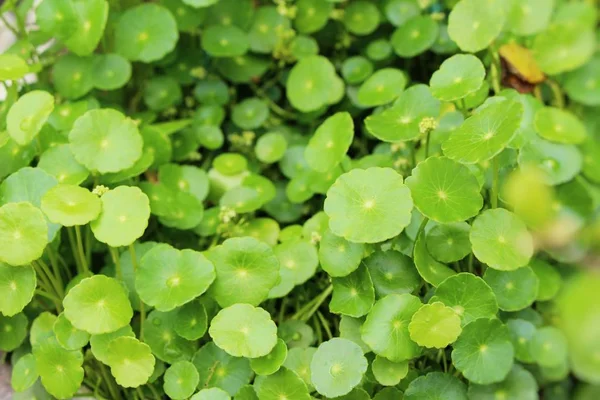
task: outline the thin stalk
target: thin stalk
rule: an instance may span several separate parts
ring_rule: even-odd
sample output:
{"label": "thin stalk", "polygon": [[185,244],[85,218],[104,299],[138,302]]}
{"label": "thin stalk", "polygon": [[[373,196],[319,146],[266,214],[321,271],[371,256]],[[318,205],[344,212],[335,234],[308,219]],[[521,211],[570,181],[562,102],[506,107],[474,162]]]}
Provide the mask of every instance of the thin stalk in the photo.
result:
{"label": "thin stalk", "polygon": [[[418,239],[421,234],[424,230],[429,220],[427,217],[423,217],[423,219],[419,227],[416,237]],[[414,249],[413,247],[413,251],[414,253]],[[416,243],[416,240],[415,241]]]}
{"label": "thin stalk", "polygon": [[117,387],[114,386],[112,381],[104,366],[104,364],[100,362],[97,363],[100,367],[100,371],[103,378],[103,380],[107,387],[110,393],[111,397],[112,398],[116,400],[117,399],[121,399],[121,396]]}
{"label": "thin stalk", "polygon": [[83,268],[81,264],[81,260],[78,253],[77,241],[75,237],[74,228],[70,227],[67,227],[67,231],[70,245],[73,257],[77,268],[77,272],[79,273],[83,273]]}
{"label": "thin stalk", "polygon": [[334,286],[330,285],[325,289],[325,291],[319,295],[311,308],[306,312],[301,319],[304,322],[308,321],[312,316],[318,309],[330,294],[332,293],[333,287]]}
{"label": "thin stalk", "polygon": [[498,200],[499,173],[499,167],[497,157],[494,157],[492,161],[493,167],[493,178],[491,192],[491,208],[497,208]]}
{"label": "thin stalk", "polygon": [[86,225],[85,238],[85,246],[86,260],[87,264],[91,271],[92,263],[92,234],[91,229],[89,225]]}
{"label": "thin stalk", "polygon": [[50,251],[51,246],[47,246],[46,248],[46,252],[50,261],[50,262],[54,275],[57,279],[59,283],[61,288],[65,287],[64,286],[64,283],[62,277],[61,270],[59,266],[58,261],[55,256],[51,249]]}
{"label": "thin stalk", "polygon": [[[146,318],[145,315],[145,309],[143,301],[140,299],[139,303],[140,305],[140,323],[139,338],[143,341],[144,334],[143,329],[144,322]],[[134,245],[130,243],[129,248],[129,250],[132,262],[133,269],[134,273],[136,272],[138,267],[137,264],[137,258]]]}
{"label": "thin stalk", "polygon": [[469,255],[468,260],[468,272],[470,273],[474,273],[473,266],[474,257],[472,251]]}
{"label": "thin stalk", "polygon": [[254,84],[250,82],[250,87],[257,96],[266,101],[270,109],[276,114],[283,118],[290,120],[295,120],[299,117],[294,113],[286,110],[282,108],[271,99],[261,88]]}
{"label": "thin stalk", "polygon": [[410,152],[411,162],[412,168],[415,168],[417,163],[416,162],[416,148],[417,142],[415,141],[413,141],[409,147],[410,147]]}
{"label": "thin stalk", "polygon": [[19,38],[19,33],[17,29],[10,24],[9,24],[7,19],[4,17],[3,13],[0,13],[0,21],[2,21],[6,28],[7,28],[17,37],[15,38]]}
{"label": "thin stalk", "polygon": [[62,304],[60,299],[56,296],[48,292],[46,288],[45,290],[36,289],[34,293],[41,296],[46,298],[54,303],[55,308],[59,314],[62,310]]}
{"label": "thin stalk", "polygon": [[116,276],[121,280],[123,280],[123,276],[118,252],[116,248],[109,246],[109,251],[111,255],[112,260],[115,265],[116,272]]}
{"label": "thin stalk", "polygon": [[34,262],[38,265],[47,277],[55,291],[55,292],[61,299],[64,298],[64,293],[63,288],[58,281],[59,280],[55,278],[47,264],[43,261],[43,260],[39,259],[38,260]]}
{"label": "thin stalk", "polygon": [[429,156],[430,146],[430,139],[431,131],[433,130],[427,130],[425,148],[425,158],[426,160]]}
{"label": "thin stalk", "polygon": [[152,383],[150,383],[146,386],[148,386],[153,395],[155,399],[156,400],[160,400],[161,398],[161,397],[154,387]]}
{"label": "thin stalk", "polygon": [[322,325],[328,337],[328,339],[332,339],[333,337],[332,333],[329,327],[329,325],[323,314],[319,311],[318,310],[316,314]]}
{"label": "thin stalk", "polygon": [[84,250],[83,243],[80,226],[76,225],[75,230],[77,246],[78,251],[81,262],[82,268],[84,273],[90,273],[89,268],[87,264],[87,259]]}
{"label": "thin stalk", "polygon": [[557,107],[558,108],[564,108],[565,104],[564,94],[557,82],[549,79],[546,82],[547,84],[550,88],[552,92],[553,96],[553,105]]}

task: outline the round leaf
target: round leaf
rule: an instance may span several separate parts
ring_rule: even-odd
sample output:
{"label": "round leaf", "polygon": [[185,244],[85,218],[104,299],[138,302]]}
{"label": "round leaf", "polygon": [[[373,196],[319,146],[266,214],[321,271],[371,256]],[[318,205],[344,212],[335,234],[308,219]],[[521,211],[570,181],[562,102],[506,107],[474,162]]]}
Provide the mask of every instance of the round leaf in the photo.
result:
{"label": "round leaf", "polygon": [[127,325],[131,320],[133,313],[126,290],[122,284],[115,279],[100,275],[97,275],[84,279],[70,290],[63,301],[64,307],[64,315],[76,328],[95,335],[114,331]]}
{"label": "round leaf", "polygon": [[411,339],[421,346],[429,348],[444,348],[457,339],[461,332],[461,319],[453,309],[440,302],[433,302],[435,303],[422,305],[413,316],[408,327]]}
{"label": "round leaf", "polygon": [[459,338],[453,346],[452,359],[454,366],[471,382],[478,384],[487,384],[499,382],[505,379],[513,365],[514,349],[510,340],[508,328],[498,320],[494,319],[480,318],[466,325]]}
{"label": "round leaf", "polygon": [[419,377],[411,382],[404,393],[403,399],[410,400],[424,400],[430,398],[442,398],[446,400],[467,400],[467,388],[463,382],[451,375],[439,372],[432,372]]}
{"label": "round leaf", "polygon": [[437,260],[446,263],[458,261],[462,259],[466,256],[471,253],[471,244],[469,238],[470,226],[465,222],[459,222],[448,224],[438,224],[431,228],[426,234],[426,241],[427,249],[432,256]]}
{"label": "round leaf", "polygon": [[137,387],[147,383],[154,370],[155,363],[155,359],[149,346],[133,337],[127,336],[119,336],[108,343],[108,364],[111,368],[111,372],[120,386],[127,387]]}
{"label": "round leaf", "polygon": [[40,210],[29,203],[23,202],[9,203],[0,207],[0,261],[14,266],[27,264],[41,257],[48,242],[48,226],[43,214]]}
{"label": "round leaf", "polygon": [[411,194],[416,207],[423,215],[437,222],[447,223],[463,221],[476,215],[483,206],[483,200],[477,180],[467,167],[445,157],[431,157],[417,165],[412,174],[406,181],[406,185],[410,188]]}
{"label": "round leaf", "polygon": [[535,126],[536,130],[541,137],[552,142],[570,144],[579,144],[585,141],[587,134],[585,126],[576,116],[569,112],[561,109],[550,107],[545,107],[538,110],[535,115]]}
{"label": "round leaf", "polygon": [[335,397],[345,395],[358,385],[367,369],[368,363],[362,352],[361,348],[356,344],[346,339],[338,338],[334,338],[322,343],[317,349],[312,359],[311,366],[311,380],[318,393],[328,397]]}
{"label": "round leaf", "polygon": [[457,54],[445,60],[437,71],[433,73],[430,82],[431,89],[433,96],[443,101],[456,101],[476,92],[482,86],[485,76],[485,69],[481,61],[475,56],[468,54]]}
{"label": "round leaf", "polygon": [[503,27],[506,17],[504,6],[500,0],[493,0],[482,3],[477,0],[460,0],[454,7],[450,13],[448,20],[448,32],[451,39],[458,44],[461,50],[473,53],[484,49],[489,46],[494,39],[499,35]]}
{"label": "round leaf", "polygon": [[487,269],[483,278],[493,290],[498,302],[499,308],[505,311],[517,311],[525,308],[529,306],[536,300],[539,284],[539,280],[531,268],[526,266],[513,271],[500,271],[492,269]]}
{"label": "round leaf", "polygon": [[6,316],[13,316],[22,311],[25,306],[32,300],[37,283],[36,274],[31,266],[12,267],[0,262],[0,290],[3,294],[0,298],[0,313]]}
{"label": "round leaf", "polygon": [[142,301],[160,311],[168,311],[182,305],[203,294],[215,279],[215,269],[212,263],[201,253],[191,250],[178,250],[167,244],[158,244],[145,253],[136,272],[135,287]]}
{"label": "round leaf", "polygon": [[41,209],[52,222],[67,226],[84,225],[97,218],[101,211],[102,207],[102,201],[88,190],[75,185],[59,184],[46,192],[42,199],[41,205]]}
{"label": "round leaf", "polygon": [[172,399],[177,400],[181,400],[189,398],[195,390],[199,382],[199,374],[194,365],[188,361],[178,361],[172,365],[165,371],[163,388],[166,394]]}
{"label": "round leaf", "polygon": [[327,193],[324,209],[330,219],[330,228],[332,232],[352,242],[365,243],[374,243],[389,239],[399,234],[410,221],[410,215],[413,205],[409,189],[404,185],[402,176],[389,168],[379,168],[375,167],[364,170],[357,169],[341,175]]}
{"label": "round leaf", "polygon": [[280,338],[279,338],[274,348],[266,355],[261,357],[250,359],[250,365],[254,372],[260,375],[271,375],[277,372],[283,364],[287,356],[288,352],[285,342]]}
{"label": "round leaf", "polygon": [[54,337],[43,342],[38,346],[33,346],[33,352],[35,359],[37,369],[44,387],[51,395],[62,399],[69,398],[75,394],[80,388],[84,377],[83,361],[83,356],[80,350],[67,350],[60,346]]}
{"label": "round leaf", "polygon": [[124,186],[120,186],[104,194],[101,198],[103,207],[99,217],[91,223],[91,228],[96,239],[113,247],[126,246],[132,243],[142,236],[148,224],[148,220],[150,215],[150,209],[148,197],[139,189],[135,187]]}
{"label": "round leaf", "polygon": [[497,270],[510,271],[527,265],[533,254],[533,240],[524,223],[513,213],[504,209],[491,209],[483,212],[478,216],[473,223],[470,234],[470,239],[474,254],[480,261]]}
{"label": "round leaf", "polygon": [[70,148],[77,161],[91,171],[97,171],[101,173],[118,172],[131,167],[141,157],[143,141],[135,123],[116,110],[110,109],[88,111],[76,121],[69,135]]}
{"label": "round leaf", "polygon": [[391,294],[377,301],[367,316],[366,320],[361,329],[361,339],[372,349],[375,354],[385,357],[391,361],[398,362],[412,359],[420,354],[420,347],[410,339],[408,327],[413,314],[421,307],[421,301],[415,296],[408,294]]}
{"label": "round leaf", "polygon": [[174,49],[179,37],[175,17],[165,8],[157,4],[149,3],[139,5],[126,10],[119,19],[114,32],[116,49],[117,53],[132,61],[142,61],[147,63],[158,60]]}
{"label": "round leaf", "polygon": [[260,399],[269,400],[278,400],[284,398],[290,400],[309,400],[311,397],[306,386],[300,377],[295,373],[285,368],[282,368],[276,373],[265,378],[258,389],[257,392]]}
{"label": "round leaf", "polygon": [[265,356],[270,353],[277,343],[277,328],[266,311],[261,308],[254,307],[248,304],[235,304],[220,311],[211,322],[209,333],[216,345],[218,346],[234,357],[240,357],[255,358]]}
{"label": "round leaf", "polygon": [[349,113],[345,112],[339,112],[328,118],[319,126],[314,134],[311,138],[305,150],[305,160],[311,169],[321,172],[327,172],[339,164],[346,154],[352,142],[354,135],[354,126],[353,121]]}
{"label": "round leaf", "polygon": [[26,145],[34,139],[40,131],[54,108],[54,97],[46,91],[35,90],[27,93],[20,97],[16,103],[12,105],[6,117],[6,121],[7,131],[14,141],[21,145]]}

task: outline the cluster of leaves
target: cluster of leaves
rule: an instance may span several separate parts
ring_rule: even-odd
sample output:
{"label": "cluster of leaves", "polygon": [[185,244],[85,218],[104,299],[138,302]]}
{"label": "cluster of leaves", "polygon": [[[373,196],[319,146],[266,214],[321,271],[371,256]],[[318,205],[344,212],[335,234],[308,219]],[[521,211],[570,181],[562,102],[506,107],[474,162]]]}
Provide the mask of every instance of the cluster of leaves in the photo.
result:
{"label": "cluster of leaves", "polygon": [[[85,395],[101,399],[285,400],[506,399],[598,399],[600,395],[600,278],[598,272],[600,249],[600,54],[597,50],[597,12],[593,1],[541,0],[167,0],[23,0],[6,0],[0,7],[2,19],[18,40],[0,59],[0,77],[8,95],[0,106],[0,346],[11,362],[14,399],[61,399]],[[33,13],[36,25],[26,26],[25,17]]]}

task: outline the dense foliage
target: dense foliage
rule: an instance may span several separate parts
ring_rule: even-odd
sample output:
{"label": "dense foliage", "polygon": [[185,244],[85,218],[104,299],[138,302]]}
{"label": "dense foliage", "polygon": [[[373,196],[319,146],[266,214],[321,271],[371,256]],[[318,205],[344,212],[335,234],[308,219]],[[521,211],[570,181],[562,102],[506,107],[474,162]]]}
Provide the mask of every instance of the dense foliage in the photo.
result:
{"label": "dense foliage", "polygon": [[65,399],[86,394],[99,399],[285,400],[556,399],[600,399],[600,59],[595,1],[559,0],[88,0],[6,0],[0,7],[2,18],[18,39],[0,58],[0,77],[8,95],[0,106],[0,348],[12,366],[13,399]]}

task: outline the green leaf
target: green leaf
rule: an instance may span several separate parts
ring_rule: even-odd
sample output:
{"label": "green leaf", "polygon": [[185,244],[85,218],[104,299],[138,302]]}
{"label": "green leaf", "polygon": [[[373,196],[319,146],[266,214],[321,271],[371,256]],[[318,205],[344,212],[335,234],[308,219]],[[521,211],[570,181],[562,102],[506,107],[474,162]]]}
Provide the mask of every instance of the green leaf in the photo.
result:
{"label": "green leaf", "polygon": [[407,80],[404,72],[398,69],[392,68],[384,68],[377,71],[368,78],[360,87],[357,94],[357,98],[361,105],[367,107],[372,107],[387,104],[393,101],[400,96],[406,86]]}
{"label": "green leaf", "polygon": [[369,133],[381,140],[387,142],[391,142],[406,141],[416,139],[421,135],[420,124],[423,119],[429,117],[437,117],[440,112],[440,102],[432,96],[430,89],[426,85],[420,84],[412,86],[400,94],[393,106],[381,112],[372,114],[365,119],[365,124]]}
{"label": "green leaf", "polygon": [[595,47],[595,37],[594,30],[584,26],[567,22],[558,22],[550,25],[548,29],[536,36],[531,49],[536,62],[541,70],[550,75],[554,75],[574,70],[584,65],[593,56]]}
{"label": "green leaf", "polygon": [[51,312],[44,311],[37,316],[32,323],[29,334],[29,340],[32,348],[37,346],[44,342],[47,338],[54,337],[53,326],[57,318],[56,315],[49,313]]}
{"label": "green leaf", "polygon": [[366,320],[361,329],[361,339],[372,349],[375,354],[382,356],[394,362],[398,362],[412,359],[419,355],[421,351],[420,347],[410,339],[408,327],[413,314],[421,307],[421,302],[418,297],[408,294],[391,294],[377,301],[367,316]]}
{"label": "green leaf", "polygon": [[34,385],[39,376],[34,355],[29,353],[17,359],[18,360],[13,366],[11,378],[11,387],[17,392],[22,392]]}
{"label": "green leaf", "polygon": [[459,336],[462,330],[460,318],[454,309],[446,306],[441,302],[435,302],[430,304],[426,304],[420,307],[412,317],[411,321],[408,327],[410,333],[410,337],[413,341],[421,346],[429,348],[438,348],[442,349],[455,341]]}
{"label": "green leaf", "polygon": [[511,370],[513,363],[514,349],[512,345],[507,327],[498,320],[494,319],[480,318],[466,325],[461,335],[453,346],[452,359],[454,365],[470,382],[478,384],[489,384],[503,381]]}
{"label": "green leaf", "polygon": [[311,169],[321,172],[326,172],[337,166],[343,159],[351,145],[354,135],[354,126],[353,121],[349,113],[345,112],[339,112],[328,118],[319,126],[310,140],[305,150],[305,159]]}
{"label": "green leaf", "polygon": [[456,274],[456,272],[444,264],[441,263],[434,259],[427,248],[425,230],[416,238],[413,251],[413,258],[415,266],[420,276],[427,282],[436,287],[440,285],[445,279]]}
{"label": "green leaf", "polygon": [[410,221],[410,215],[413,205],[409,189],[404,185],[402,176],[389,168],[375,168],[363,170],[357,169],[341,175],[327,193],[324,209],[330,219],[330,228],[333,233],[352,242],[363,243],[374,243],[389,239],[399,234]]}
{"label": "green leaf", "polygon": [[217,388],[212,388],[208,389],[203,389],[198,392],[191,397],[190,400],[230,400],[231,398],[227,392],[221,389]]}
{"label": "green leaf", "polygon": [[166,371],[164,377],[164,383],[163,387],[166,394],[172,399],[177,400],[181,400],[189,398],[193,393],[198,385],[199,381],[199,375],[194,365],[188,361],[178,361],[169,367]]}
{"label": "green leaf", "polygon": [[199,387],[204,387],[208,388],[215,387],[221,388],[233,396],[245,385],[249,383],[253,373],[250,367],[248,359],[233,357],[216,346],[214,342],[207,342],[194,356],[192,361],[199,373],[200,378]]}
{"label": "green leaf", "polygon": [[385,358],[380,356],[376,356],[371,365],[373,374],[376,379],[381,385],[388,386],[396,386],[408,374],[409,366],[408,361],[396,362],[398,363],[392,362]]}
{"label": "green leaf", "polygon": [[369,255],[363,262],[370,274],[377,297],[381,298],[391,294],[411,293],[421,285],[421,280],[412,260],[400,252],[391,250],[385,251],[376,251]]}
{"label": "green leaf", "polygon": [[112,355],[109,351],[109,344],[114,340],[120,337],[130,337],[134,338],[135,335],[130,325],[127,325],[114,331],[109,333],[95,335],[91,335],[90,339],[91,351],[94,357],[98,360],[108,365],[108,360]]}
{"label": "green leaf", "polygon": [[537,301],[545,301],[553,299],[558,294],[562,284],[562,277],[557,269],[545,261],[538,259],[532,259],[529,264],[529,265],[539,280],[539,286],[536,298]]}
{"label": "green leaf", "polygon": [[[327,104],[329,101],[331,81],[336,79],[335,68],[327,58],[320,56],[311,56],[301,59],[291,70],[286,85],[287,97],[293,107],[303,112],[309,112],[317,110]],[[301,5],[298,5],[299,10]]]}
{"label": "green leaf", "polygon": [[380,22],[380,13],[376,5],[365,1],[356,1],[349,4],[344,11],[343,23],[347,30],[355,35],[362,36],[371,34],[378,26]]}
{"label": "green leaf", "polygon": [[526,400],[534,400],[538,399],[538,385],[533,375],[524,368],[519,365],[514,365],[512,369],[504,381],[489,385],[481,385],[473,384],[469,386],[468,394],[471,399],[495,399],[499,396],[506,396],[506,398],[515,398]]}
{"label": "green leaf", "polygon": [[65,43],[68,49],[80,56],[84,56],[92,54],[98,45],[104,32],[109,12],[109,3],[105,0],[74,0],[73,5],[78,17],[78,22],[76,30],[68,38],[65,38]]}
{"label": "green leaf", "polygon": [[334,338],[322,343],[317,349],[312,359],[311,366],[311,380],[318,393],[328,397],[337,397],[348,393],[359,384],[368,366],[367,361],[358,345],[346,339],[338,338]]}
{"label": "green leaf", "polygon": [[492,269],[487,269],[483,278],[493,290],[497,300],[499,308],[505,311],[517,311],[525,308],[531,305],[536,299],[540,282],[533,270],[527,266],[513,271],[500,271]]}
{"label": "green leaf", "polygon": [[349,84],[358,84],[362,82],[370,76],[373,72],[374,67],[372,63],[366,58],[362,56],[353,56],[345,59],[342,65],[341,73],[345,81]]}
{"label": "green leaf", "polygon": [[509,8],[509,12],[507,16],[506,28],[517,35],[526,36],[538,33],[546,29],[550,21],[554,7],[554,0],[524,0],[517,2],[513,2],[512,7]]}
{"label": "green leaf", "polygon": [[529,343],[529,349],[532,359],[541,366],[546,367],[554,367],[560,364],[566,360],[568,353],[567,343],[565,335],[557,328],[548,326],[536,330]]}
{"label": "green leaf", "polygon": [[285,136],[277,132],[269,132],[259,137],[254,148],[256,156],[261,162],[269,164],[279,161],[284,155],[287,149],[288,144]]}
{"label": "green leaf", "polygon": [[111,368],[111,372],[118,384],[124,387],[138,387],[146,383],[152,374],[155,364],[155,359],[149,346],[133,337],[127,336],[119,336],[108,343],[108,364]]}
{"label": "green leaf", "polygon": [[411,382],[405,392],[403,399],[410,400],[424,400],[430,398],[441,398],[449,400],[467,400],[467,389],[465,384],[457,378],[451,375],[439,372],[431,372],[426,375],[421,376]]}
{"label": "green leaf", "polygon": [[141,157],[143,142],[136,125],[133,121],[114,109],[90,110],[77,119],[69,135],[70,147],[77,161],[91,171],[97,171],[101,173],[118,172],[131,167]]}
{"label": "green leaf", "polygon": [[263,309],[258,307],[254,307],[248,304],[234,304],[220,311],[211,322],[209,333],[215,344],[234,357],[240,357],[255,358],[264,356],[270,353],[277,343],[277,328],[267,312]]}
{"label": "green leaf", "polygon": [[300,377],[295,373],[285,368],[281,368],[278,372],[265,378],[258,389],[257,392],[260,399],[269,400],[278,400],[282,398],[290,400],[310,400],[311,397],[306,386]]}
{"label": "green leaf", "polygon": [[586,129],[582,122],[574,115],[568,111],[557,108],[549,107],[545,107],[538,110],[535,115],[535,129],[541,137],[552,142],[570,144],[580,144],[585,141],[587,134]]}
{"label": "green leaf", "polygon": [[465,98],[469,95],[478,91],[483,84],[486,73],[482,62],[475,56],[468,54],[457,54],[449,58],[443,62],[438,70],[434,72],[430,80],[431,89],[433,96],[443,101],[454,101]]}
{"label": "green leaf", "polygon": [[28,264],[40,258],[48,242],[48,227],[43,214],[40,210],[29,203],[25,202],[7,203],[0,207],[0,262],[15,266]]}
{"label": "green leaf", "polygon": [[154,310],[148,316],[144,323],[144,341],[150,346],[155,357],[170,364],[183,360],[190,360],[197,347],[196,343],[178,336],[174,328],[176,321],[176,314],[173,312],[166,313]]}
{"label": "green leaf", "polygon": [[55,178],[60,183],[78,185],[85,181],[89,175],[89,171],[75,160],[68,144],[62,144],[50,148],[43,153],[40,157],[37,167],[43,170]]}
{"label": "green leaf", "polygon": [[448,32],[450,37],[463,51],[473,53],[484,49],[489,46],[500,33],[506,20],[505,6],[498,0],[493,0],[482,3],[477,0],[461,0],[454,7],[450,13],[448,20]]}
{"label": "green leaf", "polygon": [[345,277],[332,278],[333,294],[329,307],[332,313],[348,315],[354,317],[360,317],[368,313],[372,307],[375,301],[375,294],[372,281],[369,272],[365,266],[360,267]]}
{"label": "green leaf", "polygon": [[537,168],[542,171],[544,183],[551,185],[558,185],[570,181],[581,171],[583,163],[582,154],[576,146],[565,144],[553,143],[540,139],[536,139],[524,146],[519,153],[518,162],[521,168],[532,166]]}
{"label": "green leaf", "polygon": [[25,145],[31,142],[39,133],[54,108],[54,97],[47,92],[39,90],[34,90],[23,95],[18,100],[10,109],[7,115],[6,120],[8,133],[12,137],[14,141],[21,145]]}
{"label": "green leaf", "polygon": [[412,58],[428,50],[435,42],[439,34],[439,24],[431,16],[419,15],[410,19],[398,27],[392,35],[390,40],[396,54],[401,57],[406,58]]}
{"label": "green leaf", "polygon": [[97,218],[101,211],[102,205],[100,198],[93,194],[87,189],[75,185],[59,184],[48,190],[42,198],[41,204],[41,208],[50,221],[66,226],[84,225]]}
{"label": "green leaf", "polygon": [[143,4],[130,8],[121,15],[115,27],[115,47],[117,53],[132,61],[141,61],[147,63],[158,60],[174,49],[179,37],[176,20],[167,9],[159,5],[150,3],[151,4]]}
{"label": "green leaf", "polygon": [[314,275],[319,263],[317,253],[315,247],[309,242],[305,240],[293,240],[278,245],[273,249],[275,254],[279,261],[279,267],[280,281],[269,291],[269,298],[280,297],[288,293],[295,285],[299,285],[304,283]]}
{"label": "green leaf", "polygon": [[458,222],[447,224],[438,224],[432,227],[426,234],[426,244],[428,252],[437,260],[441,262],[448,263],[458,261],[462,259],[471,253],[471,244],[469,238],[470,226],[465,222]]}
{"label": "green leaf", "polygon": [[277,372],[283,364],[286,359],[288,352],[287,346],[283,340],[279,338],[275,346],[267,355],[260,357],[250,359],[250,366],[255,373],[259,375],[271,375]]}
{"label": "green leaf", "polygon": [[305,348],[299,347],[288,349],[288,353],[283,365],[286,368],[294,372],[302,379],[309,391],[314,391],[314,388],[312,384],[310,367],[312,359],[317,348],[312,347],[307,347]]}
{"label": "green leaf", "polygon": [[416,166],[410,177],[406,179],[406,184],[410,189],[415,206],[423,215],[435,221],[445,223],[464,221],[478,214],[483,205],[483,200],[477,180],[467,167],[445,157],[430,157]]}
{"label": "green leaf", "polygon": [[63,301],[65,317],[77,328],[94,335],[113,332],[129,323],[133,314],[126,290],[120,282],[115,279],[100,275],[97,275],[84,279],[70,290]]}
{"label": "green leaf", "polygon": [[49,338],[43,342],[38,346],[33,346],[33,353],[37,369],[43,386],[52,396],[63,399],[72,397],[79,390],[84,378],[84,370],[82,366],[84,359],[80,350],[67,350],[60,346],[55,338]]}
{"label": "green leaf", "polygon": [[491,104],[477,112],[466,120],[442,145],[443,152],[449,158],[465,164],[473,164],[488,160],[499,154],[516,135],[523,112],[523,106],[517,101],[504,100]]}
{"label": "green leaf", "polygon": [[574,71],[567,74],[564,84],[564,89],[570,98],[580,103],[590,106],[596,106],[600,104],[600,85],[597,83],[600,82],[599,76],[600,66],[600,58],[596,56],[587,63]]}
{"label": "green leaf", "polygon": [[0,350],[7,352],[17,349],[24,341],[27,335],[27,331],[28,319],[26,315],[22,313],[18,313],[13,316],[8,316],[0,315],[0,330],[2,334],[0,338]]}
{"label": "green leaf", "polygon": [[232,110],[232,119],[235,124],[241,128],[247,130],[256,129],[262,126],[269,117],[270,112],[267,103],[259,98],[253,97],[244,100],[234,106]]}
{"label": "green leaf", "polygon": [[3,294],[0,298],[0,314],[10,317],[22,311],[27,304],[29,304],[33,297],[37,282],[36,275],[32,267],[28,266],[13,267],[0,262],[0,290]]}
{"label": "green leaf", "polygon": [[[270,290],[279,282],[279,263],[272,249],[267,245],[251,237],[227,239],[224,243],[208,251],[207,257],[215,266],[216,278],[208,293],[224,308],[237,303],[245,303],[257,305],[266,299]],[[250,286],[253,290],[247,290]]]}
{"label": "green leaf", "polygon": [[0,81],[17,80],[22,78],[29,72],[29,68],[26,62],[20,57],[16,55],[12,54],[2,54],[0,57]]}
{"label": "green leaf", "polygon": [[288,320],[281,323],[278,328],[278,334],[286,343],[289,349],[298,347],[305,348],[313,344],[315,340],[313,329],[310,326],[303,322],[298,320]]}
{"label": "green leaf", "polygon": [[129,245],[142,236],[148,224],[148,220],[150,215],[150,210],[148,197],[139,189],[135,187],[124,186],[120,186],[106,193],[101,197],[102,203],[102,211],[97,219],[91,222],[91,229],[96,239],[113,247],[124,246]]}
{"label": "green leaf", "polygon": [[173,311],[176,313],[174,329],[178,335],[188,340],[197,340],[203,337],[208,328],[208,317],[206,309],[199,301],[192,301]]}
{"label": "green leaf", "polygon": [[63,347],[68,350],[78,350],[87,345],[90,338],[89,334],[74,327],[65,316],[62,312],[56,320],[53,326],[53,331],[57,341]]}
{"label": "green leaf", "polygon": [[533,240],[524,223],[513,213],[504,209],[490,209],[481,213],[474,221],[471,229],[470,236],[473,252],[477,259],[492,268],[503,271],[511,271],[527,265],[533,254]]}
{"label": "green leaf", "polygon": [[221,57],[231,57],[242,56],[248,51],[249,45],[248,38],[245,32],[237,26],[213,25],[206,29],[202,36],[202,48],[210,55],[216,58]]}
{"label": "green leaf", "polygon": [[452,308],[461,317],[463,326],[479,318],[491,318],[495,316],[498,311],[498,305],[494,294],[492,290],[483,279],[470,273],[459,273],[446,279],[436,288],[435,295],[430,301],[439,301]]}
{"label": "green leaf", "polygon": [[168,311],[184,304],[203,294],[209,287],[215,279],[215,269],[212,263],[201,253],[191,250],[178,250],[167,244],[158,244],[145,253],[136,272],[135,287],[142,301],[160,311]]}
{"label": "green leaf", "polygon": [[345,276],[358,268],[362,259],[365,249],[363,243],[352,243],[341,237],[334,234],[331,230],[327,229],[322,236],[319,246],[318,256],[320,264],[323,270],[333,277]]}
{"label": "green leaf", "polygon": [[333,9],[333,5],[327,2],[324,2],[320,0],[298,0],[296,4],[297,10],[296,17],[294,20],[294,25],[298,32],[306,34],[316,32],[323,28],[326,24],[329,18],[330,13]]}
{"label": "green leaf", "polygon": [[532,322],[522,319],[511,319],[506,322],[511,337],[511,341],[513,344],[515,352],[515,359],[525,363],[533,363],[534,361],[531,355],[529,344],[535,333],[537,328]]}

